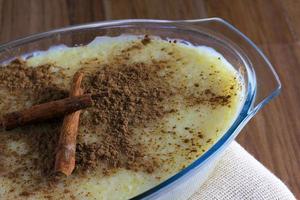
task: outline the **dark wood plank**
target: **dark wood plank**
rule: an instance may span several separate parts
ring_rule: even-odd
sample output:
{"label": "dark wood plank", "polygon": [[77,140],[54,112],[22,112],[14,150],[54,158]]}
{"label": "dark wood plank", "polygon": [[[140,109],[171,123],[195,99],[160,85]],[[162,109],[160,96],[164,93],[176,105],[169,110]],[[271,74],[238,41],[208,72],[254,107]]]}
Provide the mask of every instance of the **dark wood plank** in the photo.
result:
{"label": "dark wood plank", "polygon": [[289,26],[294,38],[298,41],[300,40],[300,25],[299,27],[300,21],[300,10],[299,12],[300,5],[300,1],[298,0],[287,0],[283,1],[279,1],[284,11],[284,14],[287,20],[287,22]]}
{"label": "dark wood plank", "polygon": [[[60,27],[69,24],[67,16],[65,11],[67,6],[61,1],[39,1],[31,0],[27,1],[9,0],[0,0],[1,8],[1,23],[0,42],[6,42],[15,38],[34,33],[44,31],[50,28]],[[54,9],[56,12],[52,13]]]}
{"label": "dark wood plank", "polygon": [[278,0],[267,0],[269,1],[261,0],[205,0],[205,3],[207,12],[207,16],[211,17],[213,16],[217,16],[225,19],[236,26],[240,30],[253,40],[256,44],[275,43],[286,43],[294,41],[290,28],[286,20],[283,9],[281,5]]}
{"label": "dark wood plank", "polygon": [[202,18],[206,16],[205,11],[204,5],[202,0],[163,0],[165,1],[157,0],[150,0],[152,1],[144,0],[111,0],[113,1],[108,0],[104,0],[105,9],[106,13],[106,19],[120,19],[141,18],[164,19],[183,19],[198,18]]}
{"label": "dark wood plank", "polygon": [[299,44],[300,32],[300,5],[298,0],[209,0],[106,0],[0,0],[0,43],[6,42],[22,36],[51,29],[75,24],[92,22],[107,19],[145,18],[164,19],[188,19],[218,16],[225,19],[237,27],[255,42],[260,45],[276,68],[283,84],[282,94],[268,105],[254,117],[238,137],[238,141],[251,153],[287,184],[300,199],[300,175],[299,171],[300,163],[300,126],[299,122],[300,110],[300,85],[297,78],[300,73],[300,48]]}
{"label": "dark wood plank", "polygon": [[103,6],[102,1],[96,0],[76,0],[75,4],[73,0],[67,0],[66,2],[67,6],[69,22],[69,24],[73,25],[74,24],[89,23],[87,22],[101,21],[104,19],[105,15],[105,11]]}
{"label": "dark wood plank", "polygon": [[16,38],[35,33],[49,30],[75,24],[87,23],[91,22],[104,20],[104,11],[102,1],[94,0],[76,0],[76,2],[71,0],[53,0],[49,1],[41,0],[0,0],[1,29],[0,30],[0,43],[4,43]]}

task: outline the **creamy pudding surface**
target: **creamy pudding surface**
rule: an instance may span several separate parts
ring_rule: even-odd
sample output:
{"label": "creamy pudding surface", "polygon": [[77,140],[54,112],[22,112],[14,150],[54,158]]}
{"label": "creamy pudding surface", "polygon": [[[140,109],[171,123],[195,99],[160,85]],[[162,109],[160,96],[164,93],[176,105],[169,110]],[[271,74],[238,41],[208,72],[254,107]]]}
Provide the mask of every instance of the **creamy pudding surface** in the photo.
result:
{"label": "creamy pudding surface", "polygon": [[194,46],[179,40],[164,40],[154,36],[121,35],[117,37],[98,37],[88,45],[75,47],[57,46],[45,51],[36,51],[31,57],[15,60],[0,67],[0,107],[1,115],[37,104],[67,97],[70,89],[70,83],[74,74],[78,71],[84,72],[82,84],[85,93],[93,95],[93,106],[82,110],[76,145],[76,168],[69,177],[54,174],[54,163],[56,150],[62,119],[55,119],[6,131],[0,129],[0,199],[129,199],[157,185],[186,167],[208,150],[228,129],[236,118],[244,100],[244,84],[240,75],[226,59],[212,48],[204,46]]}

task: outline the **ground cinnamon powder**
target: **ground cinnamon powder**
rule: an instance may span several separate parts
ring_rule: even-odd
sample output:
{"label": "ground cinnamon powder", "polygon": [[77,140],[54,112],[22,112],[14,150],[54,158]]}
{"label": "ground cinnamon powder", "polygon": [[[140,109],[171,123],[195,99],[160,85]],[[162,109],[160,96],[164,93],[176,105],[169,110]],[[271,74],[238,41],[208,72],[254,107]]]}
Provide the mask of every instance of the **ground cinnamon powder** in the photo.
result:
{"label": "ground cinnamon powder", "polygon": [[[159,70],[167,68],[168,62],[163,60],[144,63],[127,63],[131,53],[151,45],[151,40],[147,35],[137,43],[126,49],[117,57],[107,64],[99,62],[97,67],[90,69],[82,63],[82,69],[85,74],[83,85],[85,92],[93,94],[94,106],[85,110],[81,116],[79,137],[84,137],[85,133],[91,135],[97,132],[102,136],[102,140],[89,143],[79,140],[76,151],[76,165],[75,176],[100,167],[105,175],[112,173],[118,168],[123,168],[150,173],[154,172],[160,165],[159,157],[153,157],[148,154],[142,141],[140,141],[133,137],[135,128],[147,127],[148,123],[159,121],[171,112],[176,112],[176,109],[167,110],[165,106],[174,95],[181,95],[189,106],[201,104],[208,104],[213,107],[230,105],[231,95],[219,95],[208,89],[198,95],[185,93],[186,88],[172,88],[168,83],[170,74],[161,75]],[[36,191],[42,190],[51,196],[51,191],[49,187],[45,187],[45,181],[49,181],[48,177],[52,177],[56,147],[62,119],[57,119],[46,123],[24,127],[20,130],[15,130],[14,134],[6,133],[1,134],[0,149],[0,154],[18,158],[20,167],[16,170],[7,170],[0,164],[1,173],[8,177],[15,182],[24,183],[24,191],[20,196],[29,196]],[[64,70],[52,64],[41,65],[33,68],[28,66],[24,61],[17,59],[6,66],[0,67],[0,90],[6,90],[13,96],[26,96],[26,98],[17,98],[22,106],[26,100],[34,104],[62,98],[68,95],[67,87],[59,83],[65,78]],[[6,146],[6,138],[17,140],[25,140],[30,148],[29,153],[21,157],[8,152]],[[32,175],[33,182],[29,184],[24,178],[24,174],[29,171],[38,172]],[[190,151],[196,151],[193,138],[189,139],[182,138],[184,143],[191,146]],[[0,110],[12,111],[9,103]],[[33,160],[34,166],[28,167],[27,160]],[[201,139],[205,136],[199,131],[196,136]],[[198,131],[187,128],[186,131]],[[200,87],[197,82],[195,88]],[[179,144],[178,148],[182,148]]]}
{"label": "ground cinnamon powder", "polygon": [[[33,101],[33,104],[36,104],[59,99],[66,97],[68,95],[68,91],[61,86],[62,85],[57,84],[57,80],[65,78],[65,76],[62,69],[58,67],[51,64],[46,64],[35,67],[28,67],[26,62],[21,59],[15,59],[7,65],[0,68],[0,87],[7,89],[11,93],[15,95],[27,95],[29,99]],[[55,67],[55,72],[53,71]]]}
{"label": "ground cinnamon powder", "polygon": [[[81,126],[91,130],[96,130],[99,125],[105,126],[104,132],[100,133],[106,137],[104,141],[87,144],[80,142],[77,145],[76,156],[76,173],[84,172],[100,165],[104,166],[103,174],[111,173],[115,168],[124,168],[134,170],[141,170],[149,173],[153,172],[158,165],[157,158],[146,156],[143,145],[135,141],[130,135],[135,127],[146,126],[147,123],[160,118],[169,112],[163,106],[164,102],[173,94],[163,76],[160,76],[158,72],[163,66],[158,63],[136,63],[128,65],[124,64],[122,59],[122,61],[101,67],[95,71],[87,72],[83,83],[86,93],[93,93],[94,106],[87,110],[88,115],[81,116]],[[25,95],[27,100],[31,101],[35,104],[62,98],[66,96],[68,92],[64,86],[57,84],[59,80],[65,77],[62,71],[56,70],[52,72],[53,65],[47,64],[35,67],[28,67],[26,62],[20,59],[16,59],[6,66],[1,67],[0,72],[0,84],[1,88],[6,89],[13,95]],[[23,128],[24,133],[16,134],[16,137],[21,137],[27,141],[33,152],[38,152],[39,156],[34,159],[35,169],[40,171],[40,175],[44,177],[52,177],[55,153],[61,119],[51,120],[51,122],[28,126]],[[22,175],[22,171],[9,173],[9,177],[16,179]],[[23,158],[25,164],[25,159],[31,159],[29,154],[27,158]]]}
{"label": "ground cinnamon powder", "polygon": [[102,143],[84,144],[78,144],[77,149],[77,163],[79,168],[89,168],[94,167],[98,164],[106,163],[108,169],[113,168],[123,167],[128,169],[145,171],[149,173],[153,172],[157,164],[156,158],[150,158],[144,159],[144,153],[142,144],[137,144],[133,139],[131,135],[134,127],[143,126],[152,121],[162,117],[169,112],[163,106],[163,102],[172,95],[170,88],[163,76],[158,75],[158,71],[162,66],[158,65],[141,63],[126,64],[114,63],[116,64],[105,65],[98,71],[88,74],[85,79],[83,84],[87,92],[94,94],[94,107],[87,110],[89,114],[87,117],[82,117],[82,126],[95,127],[102,124],[106,125],[104,131],[105,139]]}
{"label": "ground cinnamon powder", "polygon": [[[86,92],[93,94],[94,106],[85,111],[89,114],[81,116],[81,128],[88,128],[89,134],[93,131],[97,131],[99,126],[106,128],[101,133],[106,140],[87,144],[82,142],[77,143],[76,158],[76,169],[75,173],[85,173],[99,166],[103,169],[104,176],[113,173],[116,168],[123,168],[151,173],[159,166],[159,158],[149,156],[145,150],[143,144],[137,142],[132,136],[134,128],[146,126],[148,122],[158,120],[174,110],[167,110],[163,106],[170,97],[175,94],[165,79],[167,78],[159,74],[160,69],[164,68],[164,63],[155,62],[149,63],[143,63],[125,64],[121,58],[118,62],[107,65],[100,66],[93,71],[87,71],[83,83]],[[55,153],[62,119],[56,119],[49,122],[23,127],[21,132],[8,136],[11,138],[25,140],[30,147],[31,151],[37,153],[37,157],[31,157],[31,153],[23,156],[19,163],[20,168],[5,175],[11,179],[21,183],[23,175],[26,171],[26,160],[31,160],[35,163],[31,168],[39,173],[32,177],[33,182],[24,184],[24,191],[19,195],[24,196],[29,196],[37,191],[44,190],[44,181],[48,180],[47,186],[48,190],[57,182],[62,181],[61,177],[55,176],[53,172]],[[16,95],[20,92],[27,95],[29,100],[37,103],[61,98],[67,95],[67,90],[56,82],[64,76],[59,72],[54,73],[50,70],[53,66],[49,64],[40,66],[33,68],[27,66],[27,63],[21,60],[15,60],[7,66],[0,68],[0,75],[1,78],[0,85]],[[78,134],[84,134],[84,131]],[[85,68],[83,65],[83,72]]]}
{"label": "ground cinnamon powder", "polygon": [[[2,170],[2,175],[8,178],[14,182],[22,185],[23,192],[18,195],[23,196],[31,196],[36,190],[41,190],[41,186],[44,182],[45,178],[52,176],[55,154],[55,149],[57,145],[59,131],[62,119],[55,119],[47,122],[31,125],[7,132],[1,132],[0,146],[4,147],[0,152],[0,156],[4,155],[18,160],[18,165],[11,167],[5,163],[0,163],[0,167]],[[0,83],[1,109],[2,113],[14,111],[15,108],[23,108],[32,105],[59,99],[66,97],[68,94],[68,90],[59,80],[65,78],[65,75],[60,67],[49,64],[40,65],[35,67],[28,67],[27,62],[20,59],[15,59],[7,65],[0,66]],[[28,152],[23,155],[19,155],[10,151],[6,144],[8,140],[23,141],[28,147]],[[26,173],[31,172],[31,181],[26,180]],[[8,97],[16,97],[11,105]],[[32,166],[27,164],[33,162]]]}

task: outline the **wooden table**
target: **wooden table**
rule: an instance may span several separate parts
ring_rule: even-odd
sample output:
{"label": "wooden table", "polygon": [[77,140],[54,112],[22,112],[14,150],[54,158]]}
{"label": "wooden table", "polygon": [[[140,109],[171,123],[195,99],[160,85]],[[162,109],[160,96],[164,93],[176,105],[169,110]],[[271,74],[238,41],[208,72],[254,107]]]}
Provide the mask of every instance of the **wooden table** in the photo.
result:
{"label": "wooden table", "polygon": [[6,42],[30,34],[70,25],[110,19],[141,18],[168,19],[191,19],[218,16],[227,20],[248,36],[261,47],[274,65],[279,75],[283,85],[282,94],[259,112],[255,117],[245,128],[237,139],[243,146],[276,175],[285,182],[298,198],[300,198],[300,93],[300,0],[147,0],[72,0],[0,0],[0,43]]}

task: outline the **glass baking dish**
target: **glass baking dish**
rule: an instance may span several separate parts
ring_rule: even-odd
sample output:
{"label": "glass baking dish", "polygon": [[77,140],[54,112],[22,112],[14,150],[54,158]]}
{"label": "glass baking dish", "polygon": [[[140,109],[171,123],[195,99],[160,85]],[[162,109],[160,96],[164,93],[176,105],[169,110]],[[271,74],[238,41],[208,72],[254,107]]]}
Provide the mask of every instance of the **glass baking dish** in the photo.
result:
{"label": "glass baking dish", "polygon": [[246,89],[245,92],[245,99],[241,109],[237,117],[230,127],[211,148],[200,157],[184,169],[160,184],[131,199],[186,199],[192,195],[196,190],[207,178],[214,168],[217,162],[226,148],[234,139],[247,122],[267,103],[280,93],[281,85],[279,79],[270,62],[251,40],[250,40],[238,30],[227,22],[219,18],[208,18],[206,19],[174,21],[162,20],[146,20],[142,19],[109,21],[100,22],[63,28],[33,35],[4,44],[0,46],[0,63],[8,62],[17,57],[21,56],[25,57],[32,56],[35,51],[46,50],[53,46],[63,44],[69,46],[85,45],[92,41],[96,36],[117,36],[123,34],[133,34],[140,35],[144,34],[160,36],[162,38],[176,38],[184,40],[196,45],[205,45],[213,48],[223,55],[240,73],[244,80]]}

